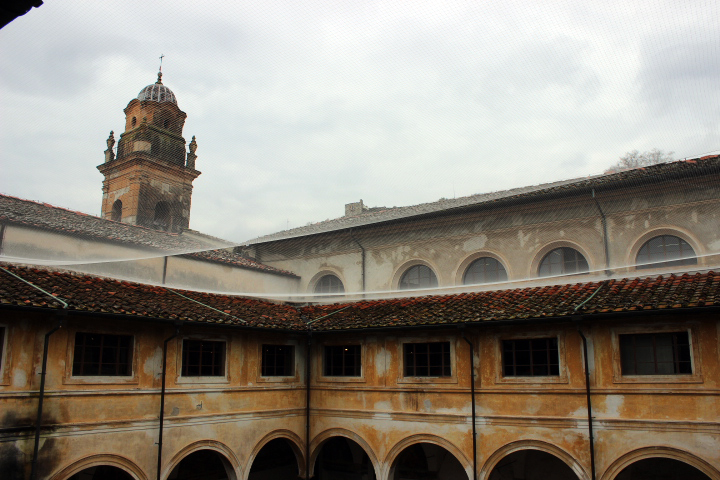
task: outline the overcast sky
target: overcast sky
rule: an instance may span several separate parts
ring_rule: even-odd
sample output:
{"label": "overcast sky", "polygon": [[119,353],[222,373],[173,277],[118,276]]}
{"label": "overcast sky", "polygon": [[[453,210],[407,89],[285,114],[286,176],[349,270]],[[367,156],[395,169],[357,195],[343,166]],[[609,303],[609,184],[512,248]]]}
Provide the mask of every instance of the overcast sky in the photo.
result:
{"label": "overcast sky", "polygon": [[123,108],[144,86],[155,81],[159,55],[165,53],[163,82],[177,95],[179,107],[188,114],[184,137],[198,136],[197,168],[204,173],[195,181],[190,227],[236,241],[343,215],[345,204],[363,199],[368,206],[408,205],[603,172],[626,151],[659,148],[684,159],[720,149],[720,2],[696,1],[643,2],[635,0],[593,2],[336,0],[248,1],[51,0],[0,30],[0,192],[99,215],[102,176],[95,167],[101,163],[110,129],[119,134],[124,126]]}

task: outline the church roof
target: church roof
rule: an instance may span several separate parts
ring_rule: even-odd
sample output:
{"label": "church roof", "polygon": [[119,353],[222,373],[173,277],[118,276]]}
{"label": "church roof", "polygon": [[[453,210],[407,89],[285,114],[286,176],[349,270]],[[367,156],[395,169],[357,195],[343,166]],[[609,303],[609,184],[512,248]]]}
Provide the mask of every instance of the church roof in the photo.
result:
{"label": "church roof", "polygon": [[[306,330],[310,324],[314,331],[340,331],[360,329],[424,327],[506,321],[534,321],[570,318],[574,315],[595,316],[606,314],[629,314],[635,312],[663,312],[720,307],[720,274],[712,272],[628,279],[620,279],[564,285],[407,298],[359,301],[354,303],[297,307],[244,297],[177,290],[74,273],[0,264],[0,266],[67,303],[69,311],[140,318],[289,330]],[[56,309],[63,308],[61,303],[4,271],[0,271],[0,307]]]}
{"label": "church roof", "polygon": [[0,194],[0,222],[46,230],[69,235],[163,251],[166,255],[183,254],[187,257],[280,275],[297,277],[291,272],[271,267],[223,249],[233,246],[231,242],[195,233],[188,235],[174,234],[114,221],[58,207],[45,203],[41,203]]}
{"label": "church roof", "polygon": [[604,174],[494,192],[473,195],[452,199],[442,199],[438,201],[403,207],[373,208],[361,214],[332,219],[259,237],[245,242],[246,245],[263,243],[386,223],[421,217],[427,215],[435,215],[473,208],[479,208],[538,201],[588,192],[594,189],[599,192],[620,187],[634,187],[673,178],[702,175],[710,172],[720,175],[720,156],[714,155],[700,158],[684,160]]}
{"label": "church roof", "polygon": [[155,101],[161,103],[167,102],[177,105],[176,97],[172,91],[167,86],[163,85],[161,79],[163,74],[159,72],[156,83],[148,85],[141,90],[137,97],[137,99],[141,101],[146,100]]}

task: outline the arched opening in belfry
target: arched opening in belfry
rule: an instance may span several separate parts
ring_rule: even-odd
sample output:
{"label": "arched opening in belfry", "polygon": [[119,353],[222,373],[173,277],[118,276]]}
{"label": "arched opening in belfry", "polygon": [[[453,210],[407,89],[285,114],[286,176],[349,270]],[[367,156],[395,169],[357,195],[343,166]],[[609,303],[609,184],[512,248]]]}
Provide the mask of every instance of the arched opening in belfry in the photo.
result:
{"label": "arched opening in belfry", "polygon": [[133,480],[132,476],[118,467],[105,465],[99,465],[97,466],[89,467],[71,476],[68,480]]}
{"label": "arched opening in belfry", "polygon": [[488,480],[543,480],[551,478],[554,480],[578,480],[578,477],[568,465],[560,459],[549,453],[533,449],[526,449],[511,453],[497,463],[488,477]]}
{"label": "arched opening in belfry", "polygon": [[391,480],[469,480],[466,472],[459,460],[453,454],[443,447],[429,443],[416,443],[403,450],[394,461],[390,476]]}
{"label": "arched opening in belfry", "polygon": [[337,479],[360,480],[376,480],[374,467],[366,451],[356,442],[345,437],[337,436],[326,440],[322,445],[315,463],[313,480],[333,480]]}
{"label": "arched opening in belfry", "polygon": [[297,480],[299,477],[298,461],[289,440],[282,438],[276,438],[263,446],[254,459],[248,475],[248,480]]}
{"label": "arched opening in belfry", "polygon": [[111,218],[113,221],[120,222],[122,218],[122,207],[123,209],[122,201],[118,199],[114,202],[112,207]]}
{"label": "arched opening in belfry", "polygon": [[202,449],[189,454],[178,463],[167,478],[167,480],[194,480],[198,479],[209,480],[237,480],[234,470],[228,460],[221,454],[216,451],[207,449]]}
{"label": "arched opening in belfry", "polygon": [[614,480],[674,480],[678,479],[687,480],[711,480],[709,476],[699,470],[695,467],[676,459],[666,458],[646,458],[637,461],[626,467],[616,476]]}
{"label": "arched opening in belfry", "polygon": [[167,231],[171,225],[171,217],[170,206],[166,201],[161,201],[156,204],[154,214],[153,222],[153,226],[158,229]]}

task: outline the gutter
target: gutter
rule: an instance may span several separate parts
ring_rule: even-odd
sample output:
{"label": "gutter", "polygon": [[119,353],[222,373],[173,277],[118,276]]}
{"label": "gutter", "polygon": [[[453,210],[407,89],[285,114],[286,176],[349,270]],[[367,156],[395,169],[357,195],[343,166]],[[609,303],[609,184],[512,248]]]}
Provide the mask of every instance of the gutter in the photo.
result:
{"label": "gutter", "polygon": [[607,221],[605,214],[602,209],[598,201],[595,192],[594,187],[591,191],[593,200],[601,218],[601,223],[603,230],[603,242],[605,258],[605,272],[606,276],[610,276],[613,273],[610,269],[609,240],[608,236]]}
{"label": "gutter", "polygon": [[366,251],[362,244],[355,238],[351,229],[349,233],[351,238],[358,246],[361,250],[361,291],[364,292],[366,291]]}
{"label": "gutter", "polygon": [[462,338],[469,346],[470,369],[471,391],[471,406],[472,428],[473,461],[473,480],[477,480],[477,438],[476,415],[475,381],[474,347],[473,343],[465,337],[465,325],[459,323],[458,328],[460,329]]}
{"label": "gutter", "polygon": [[586,403],[588,422],[588,430],[591,470],[591,480],[596,480],[595,452],[594,441],[591,395],[589,363],[587,343],[587,339],[581,329],[580,322],[584,317],[576,313],[586,304],[607,284],[607,280],[602,282],[590,296],[574,308],[573,313],[575,314],[573,318],[577,323],[577,330],[582,340],[583,346],[585,383],[586,395]]}
{"label": "gutter", "polygon": [[42,425],[42,418],[44,399],[49,343],[51,335],[62,328],[68,310],[69,304],[52,294],[4,268],[0,267],[1,270],[35,289],[52,298],[62,304],[62,309],[56,312],[58,322],[55,327],[46,333],[44,338],[42,364],[40,373],[41,377],[38,403],[35,430],[33,453],[31,467],[30,480],[35,480],[37,473],[37,464],[39,449],[40,434]]}
{"label": "gutter", "polygon": [[310,374],[311,370],[310,365],[311,357],[312,335],[312,327],[309,325],[307,339],[305,372],[306,388],[306,421],[305,444],[305,453],[306,463],[305,480],[310,480],[310,471],[311,467],[310,462],[310,443],[311,439],[310,434],[311,434],[310,423],[310,405],[311,397]]}
{"label": "gutter", "polygon": [[164,340],[163,348],[162,367],[161,395],[160,400],[159,429],[157,456],[157,468],[156,479],[161,480],[162,456],[163,437],[164,419],[165,393],[166,391],[166,373],[167,351],[168,342],[179,336],[179,326],[176,326],[175,333]]}

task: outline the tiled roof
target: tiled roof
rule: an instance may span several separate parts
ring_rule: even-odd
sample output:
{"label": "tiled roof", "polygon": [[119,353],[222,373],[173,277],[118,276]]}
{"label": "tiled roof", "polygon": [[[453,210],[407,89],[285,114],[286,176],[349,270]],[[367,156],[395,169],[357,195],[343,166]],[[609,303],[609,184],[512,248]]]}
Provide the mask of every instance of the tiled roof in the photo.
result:
{"label": "tiled roof", "polygon": [[[313,330],[335,330],[380,327],[405,327],[409,326],[521,320],[566,317],[575,314],[591,315],[605,313],[619,313],[646,310],[661,310],[696,307],[720,306],[720,274],[711,272],[690,275],[627,279],[519,289],[409,298],[357,302],[352,304],[320,305],[304,307],[301,312],[312,322]],[[575,312],[575,308],[587,300],[586,304]]]}
{"label": "tiled roof", "polygon": [[[214,324],[239,325],[272,329],[302,330],[306,328],[296,309],[290,306],[241,297],[176,290],[171,291],[162,287],[115,280],[106,278],[4,264],[1,266],[67,303],[69,311],[87,312],[179,321],[188,321]],[[61,309],[63,304],[5,272],[0,270],[0,306],[37,307],[55,309]]]}
{"label": "tiled roof", "polygon": [[58,207],[45,203],[36,202],[0,194],[0,222],[42,229],[69,235],[125,244],[162,251],[167,255],[180,254],[206,261],[211,261],[269,273],[297,277],[293,273],[265,265],[261,263],[225,250],[215,250],[233,246],[230,242],[194,232],[190,235],[174,234],[114,221]]}
{"label": "tiled roof", "polygon": [[[76,311],[195,322],[247,326],[272,329],[305,330],[309,321],[313,330],[322,331],[420,326],[562,318],[577,314],[590,315],[644,311],[663,311],[701,307],[720,307],[720,275],[713,272],[594,282],[542,287],[384,300],[363,301],[345,304],[307,306],[301,308],[242,297],[183,291],[179,291],[185,298],[160,287],[76,274],[10,265],[1,266],[68,303],[70,311]],[[60,309],[60,303],[5,272],[0,271],[0,306],[31,307]]]}
{"label": "tiled roof", "polygon": [[488,193],[478,194],[452,199],[443,199],[439,201],[404,207],[380,208],[373,208],[359,215],[341,217],[256,238],[244,243],[249,245],[329,232],[416,217],[428,214],[436,214],[462,208],[489,206],[509,202],[535,201],[560,195],[568,195],[593,189],[598,190],[640,185],[680,177],[702,175],[710,172],[720,175],[720,155],[699,158],[673,162],[611,173],[567,180]]}

